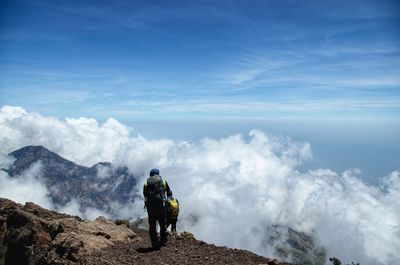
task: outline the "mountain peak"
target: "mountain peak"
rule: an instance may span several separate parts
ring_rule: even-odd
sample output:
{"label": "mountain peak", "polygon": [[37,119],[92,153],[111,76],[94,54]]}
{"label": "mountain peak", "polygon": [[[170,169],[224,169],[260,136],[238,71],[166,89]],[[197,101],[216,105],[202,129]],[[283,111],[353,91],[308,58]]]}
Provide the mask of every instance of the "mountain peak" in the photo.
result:
{"label": "mountain peak", "polygon": [[40,177],[42,181],[50,191],[49,196],[56,205],[66,206],[73,198],[77,198],[81,202],[80,206],[83,210],[89,207],[94,207],[102,210],[111,216],[117,215],[118,210],[106,202],[114,201],[120,203],[129,203],[136,199],[132,196],[132,192],[136,186],[137,182],[136,177],[129,173],[128,168],[123,166],[118,166],[114,167],[110,162],[100,162],[91,167],[82,166],[66,159],[42,146],[26,146],[9,154],[16,158],[12,165],[7,169],[3,169],[12,177],[18,177],[23,176],[32,165],[40,161],[41,165],[40,170]]}
{"label": "mountain peak", "polygon": [[6,171],[12,176],[17,175],[28,168],[34,163],[40,161],[45,165],[58,165],[62,164],[68,167],[74,167],[74,163],[70,161],[65,159],[57,154],[42,146],[30,146],[26,146],[8,154],[16,159],[11,168]]}
{"label": "mountain peak", "polygon": [[28,162],[32,162],[43,159],[47,159],[51,158],[61,160],[59,159],[66,160],[57,154],[42,146],[37,146],[29,145],[31,146],[26,146],[19,149],[9,154],[17,159],[24,159],[30,161]]}
{"label": "mountain peak", "polygon": [[29,152],[31,153],[46,152],[50,153],[51,151],[43,146],[39,145],[38,146],[30,145],[21,148],[9,154],[12,155],[17,155],[21,153],[25,153]]}

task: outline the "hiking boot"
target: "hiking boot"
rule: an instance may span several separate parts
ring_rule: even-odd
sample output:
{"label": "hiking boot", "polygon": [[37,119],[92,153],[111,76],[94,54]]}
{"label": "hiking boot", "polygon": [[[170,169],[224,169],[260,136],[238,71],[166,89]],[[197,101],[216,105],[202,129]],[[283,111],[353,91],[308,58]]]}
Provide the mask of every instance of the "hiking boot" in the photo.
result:
{"label": "hiking boot", "polygon": [[156,239],[151,239],[151,244],[153,248],[158,248],[160,244],[159,245],[159,241],[158,238],[154,238]]}
{"label": "hiking boot", "polygon": [[160,240],[160,246],[165,246],[167,241],[167,240],[168,239],[164,238]]}
{"label": "hiking boot", "polygon": [[160,242],[155,242],[151,244],[153,245],[152,246],[153,250],[159,250],[161,246]]}

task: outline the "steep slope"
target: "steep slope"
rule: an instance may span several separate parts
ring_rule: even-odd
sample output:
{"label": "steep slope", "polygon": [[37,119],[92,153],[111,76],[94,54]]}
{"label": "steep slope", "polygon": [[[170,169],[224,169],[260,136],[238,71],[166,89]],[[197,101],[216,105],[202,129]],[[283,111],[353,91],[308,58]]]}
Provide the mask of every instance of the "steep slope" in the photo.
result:
{"label": "steep slope", "polygon": [[112,216],[116,216],[115,209],[110,208],[111,202],[115,202],[123,204],[135,200],[137,179],[133,175],[129,173],[127,167],[115,167],[109,163],[105,162],[99,163],[91,167],[87,167],[78,165],[41,146],[27,146],[11,153],[15,160],[10,168],[4,169],[11,177],[17,177],[36,163],[40,163],[41,167],[41,178],[50,192],[50,196],[54,204],[59,205],[65,205],[74,199],[79,201],[82,210],[91,207],[103,210]]}
{"label": "steep slope", "polygon": [[44,209],[32,203],[27,203],[23,206],[12,201],[0,198],[0,264],[20,264],[37,265],[57,264],[61,265],[78,264],[96,265],[101,264],[115,265],[120,264],[249,264],[291,265],[288,263],[280,262],[262,257],[247,251],[214,246],[197,240],[189,233],[184,232],[175,236],[169,236],[169,241],[165,246],[158,250],[150,248],[150,242],[146,230],[137,229],[133,231],[123,224],[119,226],[104,218],[100,217],[92,222],[82,220],[78,217],[71,216]]}
{"label": "steep slope", "polygon": [[[111,246],[102,250],[98,255],[89,257],[87,260],[92,264],[141,264],[145,265],[158,264],[238,264],[252,264],[287,265],[291,263],[281,262],[262,257],[245,250],[233,249],[222,246],[217,246],[196,240],[190,233],[183,232],[177,235],[173,235],[169,236],[169,240],[166,245],[159,250],[154,250],[150,248],[150,242],[147,231],[142,229],[135,229],[134,231],[141,239],[128,243],[118,242]],[[121,255],[121,253],[126,253],[129,255]]]}
{"label": "steep slope", "polygon": [[[270,236],[266,238],[263,244],[268,245],[274,250],[274,256],[282,260],[290,260],[295,265],[321,265],[325,264],[326,258],[326,253],[324,248],[318,246],[313,235],[297,231],[287,226],[273,225],[268,228],[268,233]],[[138,218],[130,223],[130,226],[137,230],[148,229],[148,222],[147,218]]]}

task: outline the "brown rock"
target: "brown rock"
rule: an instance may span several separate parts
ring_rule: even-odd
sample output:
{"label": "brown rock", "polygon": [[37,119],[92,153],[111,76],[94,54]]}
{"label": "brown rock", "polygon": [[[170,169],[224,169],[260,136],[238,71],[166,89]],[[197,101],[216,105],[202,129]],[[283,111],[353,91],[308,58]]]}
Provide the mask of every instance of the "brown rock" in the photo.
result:
{"label": "brown rock", "polygon": [[0,198],[0,264],[69,264],[72,262],[84,262],[86,256],[99,251],[103,248],[113,245],[116,241],[124,241],[129,242],[136,237],[135,233],[126,227],[116,225],[104,217],[100,217],[93,222],[83,221],[79,218],[47,210],[39,206],[32,203],[26,203],[24,207],[9,200]]}

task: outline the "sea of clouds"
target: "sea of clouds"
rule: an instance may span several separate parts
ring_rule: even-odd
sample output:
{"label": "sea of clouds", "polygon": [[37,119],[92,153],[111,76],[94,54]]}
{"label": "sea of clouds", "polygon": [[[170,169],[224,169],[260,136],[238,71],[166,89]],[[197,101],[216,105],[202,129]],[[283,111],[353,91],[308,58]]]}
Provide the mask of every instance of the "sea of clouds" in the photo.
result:
{"label": "sea of clouds", "polygon": [[[68,118],[64,120],[28,112],[19,107],[3,106],[0,111],[0,168],[6,168],[14,160],[7,154],[27,145],[41,145],[80,165],[90,166],[101,161],[108,161],[117,165],[126,165],[130,171],[144,181],[150,169],[156,167],[161,170],[161,174],[169,183],[181,205],[180,228],[191,231],[199,238],[212,243],[247,249],[266,255],[273,255],[272,251],[264,244],[270,224],[286,225],[300,231],[315,233],[319,243],[327,249],[328,256],[335,256],[347,261],[353,260],[364,264],[400,264],[400,172],[396,169],[390,174],[381,178],[380,186],[372,186],[362,182],[360,170],[352,169],[339,173],[326,168],[302,172],[297,168],[312,157],[311,144],[298,142],[286,137],[278,137],[259,130],[252,130],[246,135],[231,135],[221,139],[205,138],[196,142],[178,141],[167,139],[150,140],[136,133],[132,129],[112,118],[101,124],[91,118]],[[10,178],[4,171],[0,171],[0,197],[6,197],[21,203],[32,201],[48,208],[60,210],[52,204],[48,196],[50,191],[40,180],[40,163],[34,165],[18,178]],[[133,205],[113,205],[121,210],[122,216],[144,216],[142,201]],[[79,201],[72,202],[61,210],[93,219],[102,212],[94,209],[84,213],[79,212]]]}

